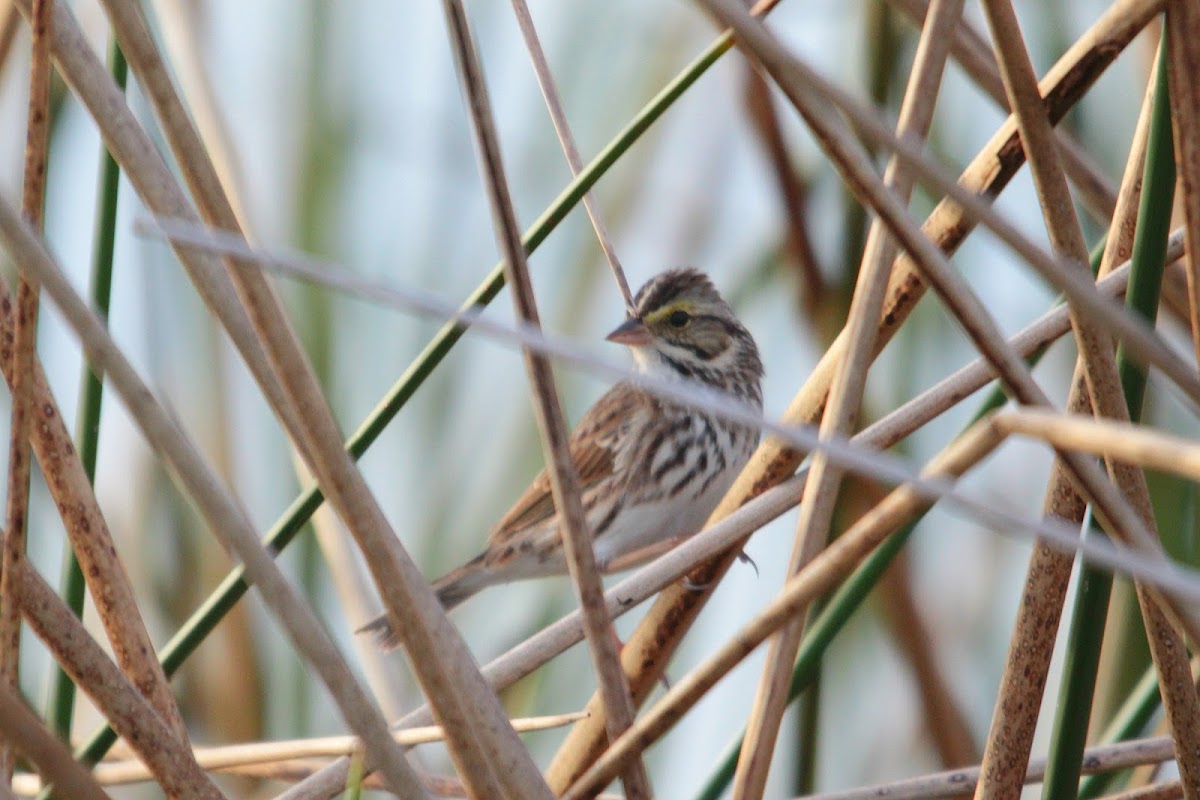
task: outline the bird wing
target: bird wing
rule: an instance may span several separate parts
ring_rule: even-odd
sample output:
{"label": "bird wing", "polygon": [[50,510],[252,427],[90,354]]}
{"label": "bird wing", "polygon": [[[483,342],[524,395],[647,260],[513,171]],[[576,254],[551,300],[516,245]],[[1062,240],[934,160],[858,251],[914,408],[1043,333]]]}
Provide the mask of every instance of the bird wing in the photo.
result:
{"label": "bird wing", "polygon": [[[573,431],[569,446],[569,452],[578,472],[583,495],[613,474],[621,441],[621,427],[631,422],[631,418],[652,400],[643,392],[630,384],[617,384],[590,408]],[[544,468],[526,491],[495,527],[488,541],[489,549],[504,545],[529,528],[549,520],[556,514],[549,475]]]}

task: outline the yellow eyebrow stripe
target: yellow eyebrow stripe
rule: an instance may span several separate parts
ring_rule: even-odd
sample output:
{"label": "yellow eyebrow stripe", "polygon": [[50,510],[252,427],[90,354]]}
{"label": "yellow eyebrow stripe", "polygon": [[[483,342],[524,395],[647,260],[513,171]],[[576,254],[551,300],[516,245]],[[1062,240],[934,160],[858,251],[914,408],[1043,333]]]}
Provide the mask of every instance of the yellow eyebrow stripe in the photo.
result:
{"label": "yellow eyebrow stripe", "polygon": [[695,305],[689,301],[684,300],[673,302],[647,315],[643,321],[649,324],[665,319],[671,314],[679,310],[683,310],[693,314],[695,310]]}

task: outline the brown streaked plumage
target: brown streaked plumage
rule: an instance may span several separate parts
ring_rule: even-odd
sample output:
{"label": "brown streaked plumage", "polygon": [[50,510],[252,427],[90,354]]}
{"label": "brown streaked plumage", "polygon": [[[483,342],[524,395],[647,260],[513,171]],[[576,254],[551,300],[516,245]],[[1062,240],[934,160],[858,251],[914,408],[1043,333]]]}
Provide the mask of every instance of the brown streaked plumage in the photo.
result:
{"label": "brown streaked plumage", "polygon": [[[729,423],[656,396],[623,381],[604,394],[587,412],[573,431],[569,449],[579,472],[583,505],[601,569],[625,555],[698,531],[758,443],[759,430]],[[647,282],[634,299],[637,312],[607,337],[630,347],[640,371],[704,382],[760,407],[762,367],[755,342],[705,275],[693,269],[666,271]],[[489,585],[567,572],[548,474],[543,470],[490,534],[483,553],[433,583],[440,601],[449,610]],[[373,633],[389,648],[398,644],[385,617],[379,617],[359,630]]]}

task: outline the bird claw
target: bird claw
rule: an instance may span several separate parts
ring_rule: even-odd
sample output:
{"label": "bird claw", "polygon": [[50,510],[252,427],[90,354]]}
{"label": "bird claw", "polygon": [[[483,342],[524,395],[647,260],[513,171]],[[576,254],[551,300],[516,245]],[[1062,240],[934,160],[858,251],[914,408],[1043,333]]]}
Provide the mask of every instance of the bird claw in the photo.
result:
{"label": "bird claw", "polygon": [[[712,582],[700,584],[695,582],[688,576],[684,576],[682,580],[682,585],[687,591],[696,592],[700,592],[706,590],[712,586]],[[757,577],[760,576],[759,569],[755,561],[747,554],[743,550],[737,554],[737,561],[748,564],[752,567]]]}

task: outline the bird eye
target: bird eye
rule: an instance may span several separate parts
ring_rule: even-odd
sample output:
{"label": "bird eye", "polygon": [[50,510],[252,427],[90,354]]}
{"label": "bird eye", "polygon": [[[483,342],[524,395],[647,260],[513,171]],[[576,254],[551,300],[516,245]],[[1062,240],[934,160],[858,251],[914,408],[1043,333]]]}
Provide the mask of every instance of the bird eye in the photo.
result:
{"label": "bird eye", "polygon": [[669,316],[668,320],[669,324],[676,328],[682,328],[686,326],[690,320],[690,316],[685,310],[676,310]]}

